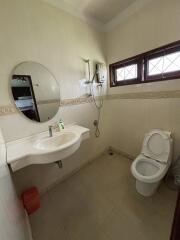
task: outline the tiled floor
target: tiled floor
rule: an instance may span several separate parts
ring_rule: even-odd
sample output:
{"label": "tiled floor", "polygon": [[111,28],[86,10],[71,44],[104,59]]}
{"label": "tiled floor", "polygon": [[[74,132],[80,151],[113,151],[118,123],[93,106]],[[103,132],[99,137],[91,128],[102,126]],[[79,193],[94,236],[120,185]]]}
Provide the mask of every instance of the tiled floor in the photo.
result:
{"label": "tiled floor", "polygon": [[43,196],[41,209],[31,216],[31,221],[33,232],[34,240],[131,240],[168,240],[175,206],[176,197],[176,193],[169,190],[163,183],[158,191],[153,197],[145,198],[139,195],[135,189],[135,181],[131,174],[130,169],[131,161],[119,155],[108,156],[110,155],[105,155],[89,164],[67,180],[57,186]]}

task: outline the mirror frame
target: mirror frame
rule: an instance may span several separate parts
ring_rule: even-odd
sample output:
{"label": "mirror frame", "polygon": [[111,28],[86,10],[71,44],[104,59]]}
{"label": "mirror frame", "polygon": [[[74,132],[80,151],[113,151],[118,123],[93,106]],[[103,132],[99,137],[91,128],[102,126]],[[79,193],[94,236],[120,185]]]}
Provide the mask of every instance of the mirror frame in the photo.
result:
{"label": "mirror frame", "polygon": [[[55,76],[47,67],[40,63],[35,61],[25,61],[18,63],[12,70],[10,74],[9,83],[9,91],[10,99],[12,103],[17,111],[18,112],[19,112],[22,117],[28,121],[35,124],[41,124],[46,123],[52,120],[57,114],[60,108],[61,104],[61,99],[60,88],[60,84],[57,80]],[[23,114],[21,110],[16,106],[12,91],[11,80],[12,82],[12,76],[17,74],[14,74],[17,67],[23,64],[26,63],[24,64],[29,63],[39,64],[40,65],[48,71],[52,76],[56,82],[59,89],[59,97],[58,104],[59,102],[59,107],[56,113],[52,118],[47,120],[48,121],[39,122],[41,121],[34,121],[26,116],[27,115]]]}

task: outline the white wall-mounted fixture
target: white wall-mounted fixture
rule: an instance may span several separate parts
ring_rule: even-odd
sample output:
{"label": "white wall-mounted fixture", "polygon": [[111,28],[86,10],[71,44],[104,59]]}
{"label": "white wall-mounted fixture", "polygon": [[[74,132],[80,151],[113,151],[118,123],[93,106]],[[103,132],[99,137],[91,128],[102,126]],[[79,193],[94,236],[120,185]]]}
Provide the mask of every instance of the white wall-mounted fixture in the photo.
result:
{"label": "white wall-mounted fixture", "polygon": [[89,129],[76,125],[71,126],[67,127],[59,132],[56,132],[53,137],[49,137],[48,131],[29,137],[7,143],[7,162],[11,167],[13,171],[15,171],[32,164],[44,164],[56,162],[65,158],[71,155],[76,151],[77,151],[80,146],[82,141],[89,138]]}

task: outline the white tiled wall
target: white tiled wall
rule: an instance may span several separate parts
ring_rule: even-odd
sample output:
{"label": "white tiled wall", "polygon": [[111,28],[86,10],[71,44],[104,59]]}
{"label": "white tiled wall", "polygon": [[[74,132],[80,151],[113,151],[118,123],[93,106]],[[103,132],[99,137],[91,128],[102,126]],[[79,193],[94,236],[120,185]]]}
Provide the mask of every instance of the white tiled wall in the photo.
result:
{"label": "white tiled wall", "polygon": [[[41,63],[51,71],[56,78],[60,85],[60,91],[61,99],[75,98],[84,96],[88,89],[81,87],[80,80],[85,78],[85,66],[82,59],[90,59],[91,63],[96,62],[106,62],[105,58],[104,43],[104,34],[96,30],[87,24],[76,18],[39,0],[7,0],[1,1],[0,16],[0,26],[3,30],[3,34],[0,40],[1,63],[0,76],[0,105],[7,105],[12,104],[12,99],[9,87],[10,76],[14,67],[21,62],[26,61],[33,61]],[[32,166],[16,173],[15,178],[20,191],[30,185],[36,185],[42,191],[57,180],[87,161],[102,152],[106,146],[103,136],[97,140],[94,136],[93,120],[97,118],[97,111],[93,104],[84,104],[74,106],[60,107],[58,114],[52,120],[47,123],[40,124],[31,122],[18,113],[2,116],[0,118],[0,123],[6,142],[47,130],[49,125],[62,118],[66,124],[77,122],[76,123],[91,129],[91,138],[83,144],[77,153],[64,164],[64,168],[61,172],[55,165],[41,166]],[[93,70],[93,63],[90,68]]]}
{"label": "white tiled wall", "polygon": [[[137,99],[123,99],[108,101],[107,103],[105,112],[109,112],[105,116],[110,126],[108,135],[112,145],[134,156],[139,154],[141,147],[144,134],[148,131],[154,128],[159,128],[171,131],[175,140],[174,151],[174,159],[180,154],[180,150],[179,146],[180,142],[180,98],[160,98],[157,93],[155,99],[138,99],[138,93],[165,91],[175,91],[180,90],[180,79],[167,81],[132,85],[109,88],[108,91],[109,94],[118,94],[133,93],[137,95]],[[129,18],[119,26],[107,33],[106,37],[107,43],[107,58],[109,64],[125,59],[172,42],[180,39],[180,33],[179,28],[180,16],[179,12],[180,6],[180,0],[175,0],[171,1],[167,0],[159,0],[155,1],[151,1],[144,7]]]}
{"label": "white tiled wall", "polygon": [[[86,58],[92,61],[106,62],[106,51],[108,64],[126,58],[180,38],[179,31],[179,12],[180,4],[178,0],[173,0],[173,4],[167,0],[153,1],[111,32],[105,33],[98,32],[88,25],[73,17],[63,12],[37,0],[7,0],[2,2],[0,10],[0,26],[5,30],[0,40],[1,63],[2,67],[0,71],[0,100],[2,105],[8,105],[12,102],[9,87],[9,80],[12,69],[20,62],[30,60],[39,62],[49,68],[60,83],[61,99],[82,97],[86,90],[82,89],[79,81],[84,78],[84,64],[81,58]],[[145,132],[153,128],[161,128],[172,131],[175,138],[175,159],[180,153],[178,146],[180,137],[179,130],[179,99],[155,99],[122,99],[105,101],[105,103],[101,117],[101,136],[98,140],[94,136],[93,120],[97,118],[97,111],[92,103],[71,106],[61,107],[55,118],[48,123],[40,124],[30,122],[19,114],[8,115],[0,117],[0,126],[7,142],[12,140],[46,130],[49,124],[62,118],[67,124],[75,122],[91,129],[91,138],[82,145],[78,152],[64,163],[64,168],[61,172],[55,165],[33,166],[23,169],[15,174],[15,178],[19,191],[30,185],[37,185],[42,191],[57,180],[62,178],[66,174],[97,155],[109,145],[113,145],[124,151],[134,155],[139,153]],[[108,94],[114,94],[163,91],[176,90],[180,89],[180,84],[179,80],[113,88],[108,89]]]}
{"label": "white tiled wall", "polygon": [[28,221],[25,215],[22,205],[20,201],[17,197],[13,181],[12,180],[8,166],[6,164],[6,151],[5,146],[1,138],[1,131],[0,134],[0,187],[0,239],[5,240],[31,240],[30,231],[29,233],[28,226]]}

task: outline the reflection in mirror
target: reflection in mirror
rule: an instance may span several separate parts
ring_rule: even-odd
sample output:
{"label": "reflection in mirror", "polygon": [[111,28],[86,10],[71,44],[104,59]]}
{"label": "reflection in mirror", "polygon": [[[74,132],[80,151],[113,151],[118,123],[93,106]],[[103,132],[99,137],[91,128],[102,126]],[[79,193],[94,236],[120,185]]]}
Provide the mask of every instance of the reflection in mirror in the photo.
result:
{"label": "reflection in mirror", "polygon": [[58,111],[60,104],[60,92],[59,86],[56,80],[53,75],[49,71],[49,70],[42,65],[38,63],[32,62],[23,62],[17,66],[13,72],[11,80],[11,88],[16,107],[28,118],[34,121],[40,122],[44,122],[49,120],[55,116]]}

